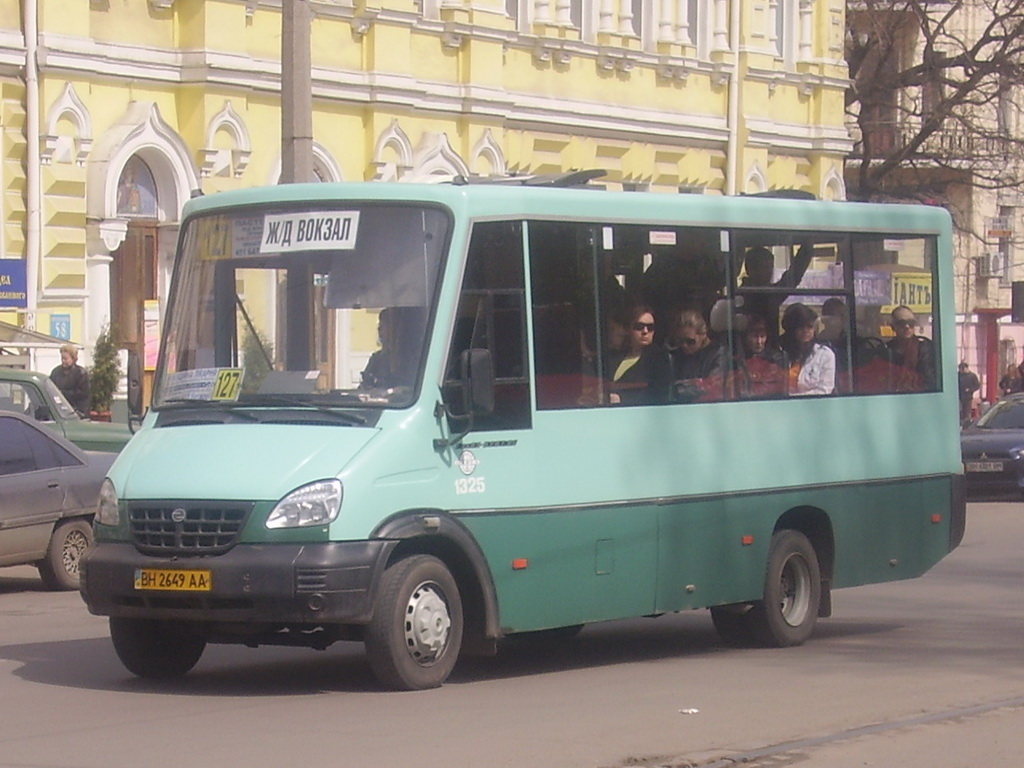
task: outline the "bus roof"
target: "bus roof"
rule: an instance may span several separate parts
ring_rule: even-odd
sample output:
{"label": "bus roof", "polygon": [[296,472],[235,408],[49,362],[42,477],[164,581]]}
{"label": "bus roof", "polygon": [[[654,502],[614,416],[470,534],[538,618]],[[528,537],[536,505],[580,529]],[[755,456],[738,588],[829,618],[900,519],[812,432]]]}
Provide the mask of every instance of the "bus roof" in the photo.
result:
{"label": "bus roof", "polygon": [[948,212],[942,207],[912,204],[843,202],[795,199],[775,196],[729,196],[606,191],[599,188],[565,188],[527,185],[378,182],[296,183],[250,188],[194,198],[184,207],[184,218],[237,207],[283,205],[292,208],[313,202],[399,202],[441,205],[469,218],[551,218],[630,223],[655,222],[715,227],[827,230],[832,227],[848,231],[918,233],[949,232],[952,223]]}

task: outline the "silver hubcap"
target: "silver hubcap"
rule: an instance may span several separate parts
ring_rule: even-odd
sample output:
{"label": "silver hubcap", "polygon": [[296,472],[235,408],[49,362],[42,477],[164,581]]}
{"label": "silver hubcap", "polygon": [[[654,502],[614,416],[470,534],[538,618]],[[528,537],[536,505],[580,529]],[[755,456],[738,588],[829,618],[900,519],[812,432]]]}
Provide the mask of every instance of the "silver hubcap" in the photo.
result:
{"label": "silver hubcap", "polygon": [[80,560],[88,545],[88,540],[82,533],[76,530],[69,533],[65,541],[62,553],[62,563],[66,573],[72,576],[77,576],[79,572],[79,568]]}
{"label": "silver hubcap", "polygon": [[798,626],[805,620],[810,609],[810,596],[811,592],[810,571],[806,562],[803,557],[794,554],[788,558],[782,569],[780,578],[781,606],[781,614],[787,624],[794,627]]}
{"label": "silver hubcap", "polygon": [[411,656],[422,664],[431,663],[441,656],[446,646],[451,623],[448,607],[440,587],[432,582],[423,582],[412,592],[405,612],[404,631],[407,648]]}

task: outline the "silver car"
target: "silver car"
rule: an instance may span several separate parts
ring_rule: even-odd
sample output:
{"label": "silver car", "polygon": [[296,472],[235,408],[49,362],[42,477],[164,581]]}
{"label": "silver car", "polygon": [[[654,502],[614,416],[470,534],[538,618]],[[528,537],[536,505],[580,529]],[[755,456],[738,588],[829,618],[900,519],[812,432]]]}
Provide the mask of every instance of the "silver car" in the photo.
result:
{"label": "silver car", "polygon": [[38,568],[45,586],[54,590],[79,588],[79,559],[93,540],[91,523],[98,501],[100,485],[117,454],[84,452],[68,441],[24,415],[0,410],[0,566],[32,564]]}

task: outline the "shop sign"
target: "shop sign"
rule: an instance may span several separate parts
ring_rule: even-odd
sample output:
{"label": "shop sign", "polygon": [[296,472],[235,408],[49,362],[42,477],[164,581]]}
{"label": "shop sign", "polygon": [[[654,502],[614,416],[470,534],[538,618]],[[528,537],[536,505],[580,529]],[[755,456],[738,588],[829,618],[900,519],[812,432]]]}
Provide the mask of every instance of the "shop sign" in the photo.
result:
{"label": "shop sign", "polygon": [[26,262],[21,259],[0,259],[0,308],[27,308],[27,281]]}
{"label": "shop sign", "polygon": [[932,276],[926,273],[892,273],[891,306],[887,308],[887,312],[898,306],[907,306],[916,314],[930,314],[932,310]]}

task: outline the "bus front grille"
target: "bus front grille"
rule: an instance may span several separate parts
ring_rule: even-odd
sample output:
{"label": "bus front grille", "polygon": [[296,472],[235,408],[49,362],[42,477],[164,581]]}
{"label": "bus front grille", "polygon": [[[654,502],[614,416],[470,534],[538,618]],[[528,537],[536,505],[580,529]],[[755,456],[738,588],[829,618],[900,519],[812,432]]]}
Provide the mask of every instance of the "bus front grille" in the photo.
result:
{"label": "bus front grille", "polygon": [[217,554],[225,552],[237,543],[239,535],[252,508],[252,504],[236,504],[189,502],[178,503],[158,502],[140,503],[129,504],[128,517],[133,542],[139,551],[151,555],[202,554]]}

